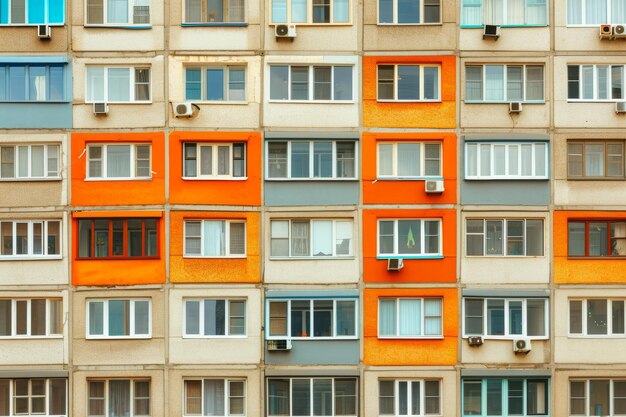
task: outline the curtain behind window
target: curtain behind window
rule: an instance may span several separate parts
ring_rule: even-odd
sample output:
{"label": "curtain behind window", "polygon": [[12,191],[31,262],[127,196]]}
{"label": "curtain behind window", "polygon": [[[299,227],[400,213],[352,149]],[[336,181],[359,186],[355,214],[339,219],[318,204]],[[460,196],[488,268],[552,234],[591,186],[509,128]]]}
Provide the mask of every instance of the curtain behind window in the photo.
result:
{"label": "curtain behind window", "polygon": [[399,301],[399,336],[413,336],[422,334],[421,323],[422,312],[421,311],[421,300],[400,300]]}
{"label": "curtain behind window", "polygon": [[128,0],[107,0],[107,23],[128,23]]}
{"label": "curtain behind window", "polygon": [[203,221],[204,235],[204,256],[225,256],[225,221]]}
{"label": "curtain behind window", "polygon": [[109,380],[109,417],[130,417],[130,380]]}
{"label": "curtain behind window", "polygon": [[396,299],[381,299],[379,303],[379,334],[382,336],[392,336],[396,334]]}

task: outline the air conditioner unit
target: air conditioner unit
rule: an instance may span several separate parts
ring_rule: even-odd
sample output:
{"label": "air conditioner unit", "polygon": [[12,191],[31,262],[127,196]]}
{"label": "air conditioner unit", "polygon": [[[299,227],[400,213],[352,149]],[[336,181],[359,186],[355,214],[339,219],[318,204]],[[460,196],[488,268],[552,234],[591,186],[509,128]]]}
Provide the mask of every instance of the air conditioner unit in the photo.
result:
{"label": "air conditioner unit", "polygon": [[96,102],[98,103],[93,103],[93,113],[97,115],[104,115],[108,114],[109,108],[108,109],[108,104],[104,102]]}
{"label": "air conditioner unit", "polygon": [[614,25],[613,24],[612,29],[613,38],[626,38],[626,26],[624,25]]}
{"label": "air conditioner unit", "polygon": [[469,337],[468,338],[468,342],[469,346],[481,346],[484,342],[482,336],[471,336]]}
{"label": "air conditioner unit", "polygon": [[388,258],[387,269],[389,271],[398,271],[402,269],[403,267],[403,259],[399,258],[390,258],[389,260]]}
{"label": "air conditioner unit", "polygon": [[48,25],[38,25],[37,28],[37,33],[39,38],[42,39],[50,39],[51,37],[51,27]]}
{"label": "air conditioner unit", "polygon": [[292,349],[292,344],[291,340],[287,339],[281,339],[279,340],[267,340],[267,350],[270,351],[287,351]]}
{"label": "air conditioner unit", "polygon": [[501,29],[499,25],[484,25],[483,35],[483,39],[491,39],[496,40],[500,37],[500,33]]}
{"label": "air conditioner unit", "polygon": [[296,37],[296,25],[290,24],[279,24],[275,26],[275,34],[276,38],[290,38],[292,39]]}
{"label": "air conditioner unit", "polygon": [[509,105],[509,113],[521,113],[522,111],[522,103],[520,102],[510,102]]}
{"label": "air conditioner unit", "polygon": [[612,37],[612,33],[613,29],[611,24],[603,24],[601,25],[600,26],[600,38],[603,39],[611,39]]}
{"label": "air conditioner unit", "polygon": [[442,193],[444,190],[444,181],[442,180],[426,180],[425,183],[425,192],[428,193]]}
{"label": "air conditioner unit", "polygon": [[616,102],[615,103],[615,113],[626,113],[626,101],[618,101]]}
{"label": "air conditioner unit", "polygon": [[519,353],[526,354],[530,352],[531,350],[531,340],[529,339],[514,339],[513,342],[513,349],[514,353],[518,354]]}
{"label": "air conditioner unit", "polygon": [[178,103],[172,103],[172,105],[175,117],[186,117],[190,118],[198,113],[200,107],[194,103],[186,102],[182,102]]}

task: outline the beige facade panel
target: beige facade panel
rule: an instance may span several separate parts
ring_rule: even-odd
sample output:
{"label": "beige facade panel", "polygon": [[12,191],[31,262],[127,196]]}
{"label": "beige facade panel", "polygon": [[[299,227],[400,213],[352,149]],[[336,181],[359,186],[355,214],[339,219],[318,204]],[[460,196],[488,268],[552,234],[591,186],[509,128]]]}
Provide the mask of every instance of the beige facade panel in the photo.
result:
{"label": "beige facade panel", "polygon": [[509,112],[509,103],[467,103],[462,100],[460,109],[461,115],[460,123],[462,128],[505,128],[509,129],[522,128],[548,128],[550,125],[550,108],[549,103],[541,104],[528,104],[522,103],[522,112],[513,114]]}
{"label": "beige facade panel", "polygon": [[[171,51],[181,50],[188,51],[255,51],[260,49],[260,35],[261,31],[259,23],[251,24],[244,27],[223,28],[205,27],[182,27],[179,22],[177,25],[170,26],[169,31],[170,37],[169,46]],[[178,3],[171,3],[175,5]]]}
{"label": "beige facade panel", "polygon": [[[554,373],[552,385],[551,405],[552,409],[550,414],[556,416],[566,416],[570,415],[570,381],[605,380],[617,379],[623,381],[626,368],[620,366],[612,365],[607,367],[595,367],[583,366],[578,370],[566,369],[561,370],[557,368]],[[579,397],[578,404],[579,408],[583,404],[585,414],[589,409],[589,415],[608,415],[607,409],[605,400],[610,402],[612,408],[613,399],[619,397],[619,394],[609,395],[609,391],[598,389],[598,387],[591,392],[586,393],[584,398]],[[602,412],[603,403],[605,407]],[[597,414],[594,410],[598,410]]]}
{"label": "beige facade panel", "polygon": [[[305,51],[314,53],[345,52],[353,53],[359,49],[358,42],[358,25],[353,22],[352,24],[340,25],[296,25],[296,37],[292,39],[290,38],[276,38],[275,33],[275,25],[271,24],[265,26],[265,30],[264,37],[265,41],[264,49],[271,53],[301,53]],[[352,7],[353,17],[356,10],[355,1],[352,1]]]}
{"label": "beige facade panel", "polygon": [[513,338],[505,340],[485,339],[481,346],[469,346],[467,339],[463,339],[461,349],[461,363],[466,364],[502,364],[518,366],[534,366],[538,364],[545,364],[550,363],[550,340],[531,340],[531,351],[527,353],[515,353],[513,349]]}
{"label": "beige facade panel", "polygon": [[33,26],[17,27],[14,26],[10,27],[2,27],[2,36],[0,36],[0,49],[4,54],[17,53],[28,53],[32,55],[50,53],[67,53],[68,49],[68,33],[67,26],[53,26],[51,29],[51,38],[42,40],[37,35],[37,26]]}
{"label": "beige facade panel", "polygon": [[466,52],[474,51],[491,52],[501,52],[520,51],[522,50],[530,52],[541,51],[550,51],[550,27],[505,27],[501,28],[501,33],[497,41],[493,39],[483,39],[483,28],[471,29],[460,29],[459,46],[459,50]]}

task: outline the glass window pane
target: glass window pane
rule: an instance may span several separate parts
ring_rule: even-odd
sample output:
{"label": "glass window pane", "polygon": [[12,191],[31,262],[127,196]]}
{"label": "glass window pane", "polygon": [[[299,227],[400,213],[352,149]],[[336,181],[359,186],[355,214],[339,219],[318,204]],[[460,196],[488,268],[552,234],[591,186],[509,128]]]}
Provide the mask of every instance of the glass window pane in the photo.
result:
{"label": "glass window pane", "polygon": [[131,175],[131,158],[130,160],[131,149],[130,145],[107,145],[106,151],[107,165],[107,177],[112,178],[129,178]]}
{"label": "glass window pane", "polygon": [[398,65],[397,68],[397,90],[398,100],[420,100],[420,90],[419,86],[420,78],[420,67],[413,65]]}
{"label": "glass window pane", "polygon": [[487,405],[487,416],[502,416],[502,380],[498,379],[487,379],[487,397],[486,401]]}
{"label": "glass window pane", "polygon": [[268,399],[268,416],[287,416],[291,415],[290,400],[290,379],[268,379],[267,395]]}
{"label": "glass window pane", "polygon": [[333,300],[314,300],[313,305],[313,331],[315,337],[333,337],[334,319]]}
{"label": "glass window pane", "polygon": [[469,381],[465,380],[467,381],[463,381],[463,415],[482,415],[482,388],[481,381]]}
{"label": "glass window pane", "polygon": [[485,100],[490,101],[504,101],[504,65],[485,65]]}
{"label": "glass window pane", "polygon": [[207,84],[206,99],[210,101],[217,101],[224,100],[224,72],[223,68],[209,68],[206,70]]}
{"label": "glass window pane", "polygon": [[498,299],[491,299],[487,301],[487,335],[504,335],[504,304],[505,304],[504,300]]}
{"label": "glass window pane", "polygon": [[597,300],[587,300],[587,334],[592,335],[607,335],[607,322],[608,318],[607,311],[607,299],[599,299]]}
{"label": "glass window pane", "polygon": [[[289,90],[288,86],[289,74],[289,66],[280,66],[274,65],[270,67],[270,99],[275,100],[289,100]],[[277,2],[274,0],[274,4]]]}
{"label": "glass window pane", "polygon": [[611,316],[612,320],[612,334],[624,334],[624,316],[625,312],[624,305],[624,300],[612,300],[611,302],[612,312]]}
{"label": "glass window pane", "polygon": [[130,68],[108,68],[107,72],[108,74],[108,101],[115,102],[125,102],[130,100]]}
{"label": "glass window pane", "polygon": [[292,379],[292,416],[310,416],[311,414],[310,405],[311,401],[310,397],[311,393],[311,379]]}
{"label": "glass window pane", "polygon": [[291,100],[309,100],[309,66],[291,66]]}
{"label": "glass window pane", "polygon": [[585,256],[585,222],[568,222],[568,256]]}
{"label": "glass window pane", "polygon": [[[333,89],[334,91],[333,100],[353,100],[353,66],[333,66]],[[337,4],[336,0],[334,4]]]}
{"label": "glass window pane", "polygon": [[310,175],[309,158],[309,154],[310,142],[291,142],[291,178],[308,178]]}
{"label": "glass window pane", "polygon": [[481,299],[465,299],[465,334],[470,335],[483,335],[483,311],[484,301]]}
{"label": "glass window pane", "polygon": [[397,144],[397,165],[398,176],[403,177],[415,177],[421,175],[420,165],[421,159],[421,146],[418,142],[411,144]]}
{"label": "glass window pane", "polygon": [[219,336],[225,335],[226,315],[226,304],[225,300],[209,299],[204,301],[204,335]]}
{"label": "glass window pane", "polygon": [[335,415],[340,416],[344,415],[347,416],[357,416],[356,393],[356,379],[352,378],[340,379],[342,378],[337,378],[334,380],[335,384]]}
{"label": "glass window pane", "polygon": [[109,336],[130,336],[130,300],[108,300],[108,323],[109,327],[108,332]]}
{"label": "glass window pane", "polygon": [[569,305],[569,332],[573,334],[582,334],[582,300],[570,300]]}
{"label": "glass window pane", "polygon": [[200,301],[185,301],[185,335],[200,335]]}
{"label": "glass window pane", "polygon": [[379,415],[394,415],[395,403],[394,389],[395,385],[395,381],[391,380],[380,380],[379,383]]}
{"label": "glass window pane", "polygon": [[135,317],[134,316],[135,333],[137,335],[148,335],[150,332],[150,303],[147,299],[142,301],[134,301]]}
{"label": "glass window pane", "polygon": [[399,336],[422,336],[422,300],[418,299],[398,299],[399,307]]}
{"label": "glass window pane", "polygon": [[527,332],[528,336],[547,336],[546,327],[546,302],[542,299],[529,299],[527,302]]}
{"label": "glass window pane", "polygon": [[602,416],[605,415],[610,415],[610,380],[589,380],[589,404],[593,406],[592,410],[594,415]]}
{"label": "glass window pane", "polygon": [[397,13],[398,19],[398,23],[420,23],[420,4],[418,0],[397,0],[397,6],[398,10]]}
{"label": "glass window pane", "polygon": [[399,254],[418,254],[422,253],[421,246],[421,237],[422,233],[421,228],[421,220],[398,220],[398,242],[397,242]]}

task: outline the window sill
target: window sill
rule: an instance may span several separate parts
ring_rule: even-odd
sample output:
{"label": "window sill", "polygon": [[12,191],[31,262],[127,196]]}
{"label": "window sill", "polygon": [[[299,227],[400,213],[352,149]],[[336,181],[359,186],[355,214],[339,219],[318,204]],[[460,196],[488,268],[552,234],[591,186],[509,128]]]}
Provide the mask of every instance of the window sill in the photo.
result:
{"label": "window sill", "polygon": [[302,27],[306,26],[311,27],[324,27],[331,26],[344,27],[351,26],[354,24],[351,22],[340,22],[334,23],[336,22],[322,23],[312,23],[284,22],[270,22],[269,25],[271,27],[278,25],[295,25],[298,27]]}
{"label": "window sill", "polygon": [[83,26],[88,29],[90,28],[113,29],[139,30],[147,30],[152,29],[152,25],[149,24],[145,25],[136,25],[130,24],[124,25],[102,24],[87,24]]}
{"label": "window sill", "polygon": [[39,336],[32,336],[19,335],[15,336],[4,336],[0,337],[0,340],[61,340],[63,339],[63,335],[59,335]]}
{"label": "window sill", "polygon": [[392,254],[386,255],[378,254],[376,257],[377,260],[398,259],[409,260],[432,259],[444,259],[444,255],[417,255],[401,254],[403,255],[396,254]]}
{"label": "window sill", "polygon": [[181,177],[183,180],[188,181],[247,181],[249,177]]}
{"label": "window sill", "polygon": [[0,178],[0,182],[10,183],[13,182],[49,182],[60,181],[63,179],[60,177],[51,177],[49,178]]}
{"label": "window sill", "polygon": [[498,101],[488,101],[468,100],[464,100],[464,104],[499,104],[509,104],[514,102],[518,102],[523,104],[526,105],[544,105],[547,103],[544,101],[535,100],[531,101],[524,101],[520,100],[518,101],[514,100]]}
{"label": "window sill", "polygon": [[235,259],[245,259],[248,257],[245,255],[222,256],[212,256],[192,255],[183,255],[183,259]]}
{"label": "window sill", "polygon": [[485,341],[491,340],[498,341],[511,341],[522,338],[527,339],[534,341],[548,341],[551,339],[546,336],[536,336],[518,335],[496,336],[488,336],[476,334],[477,335],[471,334],[473,335],[463,335],[461,338],[466,339],[470,337],[481,337]]}
{"label": "window sill", "polygon": [[442,99],[430,100],[421,100],[417,99],[413,100],[403,100],[381,99],[377,99],[378,104],[379,103],[415,103],[419,104],[434,103],[442,103]]}
{"label": "window sill", "polygon": [[[531,24],[527,25],[513,24],[501,24],[497,26],[499,26],[502,28],[548,28],[548,24]],[[484,28],[484,24],[476,25],[465,25],[461,24],[460,27],[462,29],[482,29]],[[598,26],[599,25],[594,26],[597,28]]]}
{"label": "window sill", "polygon": [[46,23],[43,22],[39,23],[32,23],[14,24],[6,23],[0,24],[0,27],[36,27],[40,25],[45,25],[53,27],[61,27],[65,26],[65,23]]}
{"label": "window sill", "polygon": [[358,178],[338,178],[333,178],[265,178],[265,181],[274,182],[333,182],[338,181],[341,182],[354,182],[358,181]]}
{"label": "window sill", "polygon": [[54,260],[59,260],[63,259],[62,255],[44,256],[22,256],[16,255],[18,256],[0,256],[0,262],[5,261],[33,261]]}
{"label": "window sill", "polygon": [[347,340],[358,341],[360,337],[356,336],[339,336],[333,337],[329,336],[319,337],[311,336],[307,337],[281,336],[273,336],[271,337],[267,337],[265,341],[276,340],[283,340],[287,339],[293,341],[343,341]]}
{"label": "window sill", "polygon": [[271,256],[269,257],[270,261],[330,261],[349,260],[353,260],[356,258],[351,255],[347,256],[320,256],[298,257],[275,257]]}
{"label": "window sill", "polygon": [[421,177],[384,177],[378,176],[375,181],[417,181],[438,180],[444,180],[444,178],[440,176],[426,177],[427,176]]}
{"label": "window sill", "polygon": [[86,340],[147,340],[152,339],[152,335],[148,335],[144,336],[86,336]]}
{"label": "window sill", "polygon": [[424,23],[383,23],[379,22],[378,21],[377,26],[383,27],[388,26],[386,27],[407,26],[411,27],[432,26],[443,26],[442,22],[430,23],[432,22]]}
{"label": "window sill", "polygon": [[161,258],[158,256],[152,257],[148,257],[132,256],[134,257],[126,256],[114,256],[116,257],[110,256],[112,257],[86,257],[82,258],[78,257],[75,258],[76,261],[117,261],[124,260],[128,261],[129,260],[134,261],[132,260],[142,261],[140,260],[147,261],[145,260],[159,261]]}
{"label": "window sill", "polygon": [[323,104],[356,104],[356,100],[285,100],[271,99],[267,101],[271,104],[318,104],[316,105]]}
{"label": "window sill", "polygon": [[249,23],[239,23],[217,22],[205,22],[203,23],[183,23],[182,22],[181,27],[185,28],[186,27],[247,27]]}
{"label": "window sill", "polygon": [[551,178],[547,177],[467,177],[463,178],[467,181],[547,181]]}
{"label": "window sill", "polygon": [[209,101],[207,100],[201,101],[203,100],[186,99],[186,101],[198,105],[203,106],[208,105],[206,106],[224,105],[233,106],[233,105],[237,106],[248,105],[249,103],[248,101],[232,100],[233,101],[225,100],[213,100]]}
{"label": "window sill", "polygon": [[623,256],[587,256],[589,257],[581,256],[568,256],[567,259],[570,260],[618,260],[622,261],[626,259],[626,255],[621,255]]}
{"label": "window sill", "polygon": [[150,181],[153,179],[151,177],[143,178],[144,177],[140,177],[138,178],[85,178],[84,181],[89,182],[110,182],[121,181],[125,182],[130,181],[139,181],[143,182]]}
{"label": "window sill", "polygon": [[443,335],[435,336],[382,336],[378,335],[377,338],[381,340],[443,340],[444,336]]}
{"label": "window sill", "polygon": [[568,177],[566,181],[580,181],[584,182],[591,181],[613,181],[618,182],[625,181],[626,177],[590,177],[572,178]]}
{"label": "window sill", "polygon": [[207,336],[203,335],[183,335],[182,338],[184,339],[195,340],[193,339],[200,340],[204,340],[208,339],[215,340],[242,339],[246,339],[249,337],[246,335],[230,335],[226,336],[214,335]]}

